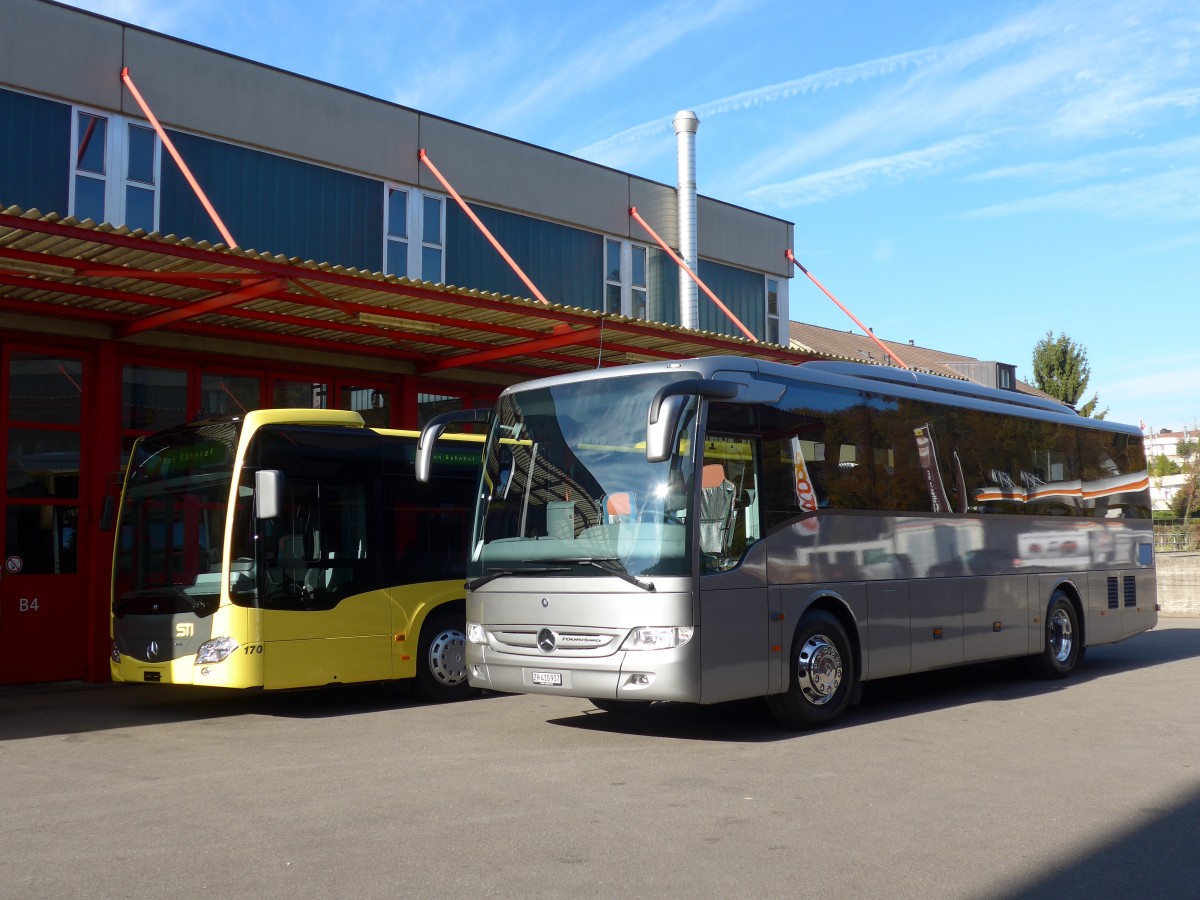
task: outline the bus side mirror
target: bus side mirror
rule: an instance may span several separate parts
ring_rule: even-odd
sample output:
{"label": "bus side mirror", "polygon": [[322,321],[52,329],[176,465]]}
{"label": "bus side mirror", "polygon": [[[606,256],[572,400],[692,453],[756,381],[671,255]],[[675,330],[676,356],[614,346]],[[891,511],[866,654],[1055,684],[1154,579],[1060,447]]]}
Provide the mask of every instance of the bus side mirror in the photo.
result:
{"label": "bus side mirror", "polygon": [[269,519],[277,517],[280,512],[280,501],[283,489],[283,482],[282,473],[278,470],[260,470],[255,473],[255,514],[258,519]]}
{"label": "bus side mirror", "polygon": [[689,396],[696,395],[706,398],[732,400],[738,395],[739,385],[733,382],[696,379],[687,379],[668,384],[658,390],[649,404],[646,433],[646,457],[648,462],[661,462],[671,458],[675,449],[674,442],[682,413],[686,406]]}
{"label": "bus side mirror", "polygon": [[449,425],[456,422],[488,422],[491,417],[491,409],[472,409],[451,411],[434,417],[423,426],[417,445],[415,465],[415,477],[420,482],[427,482],[431,472],[433,450],[437,440]]}

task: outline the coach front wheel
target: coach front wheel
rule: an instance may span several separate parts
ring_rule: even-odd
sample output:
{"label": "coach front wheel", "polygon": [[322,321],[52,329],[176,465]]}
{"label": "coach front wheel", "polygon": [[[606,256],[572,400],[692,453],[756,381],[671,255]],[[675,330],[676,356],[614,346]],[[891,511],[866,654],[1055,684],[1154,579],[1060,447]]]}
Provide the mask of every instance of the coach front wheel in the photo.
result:
{"label": "coach front wheel", "polygon": [[786,693],[770,695],[766,699],[769,710],[780,724],[793,729],[812,729],[830,724],[842,714],[851,699],[855,680],[855,663],[850,642],[843,627],[836,617],[827,612],[816,610],[808,613],[802,618],[794,636],[790,656],[789,684]]}

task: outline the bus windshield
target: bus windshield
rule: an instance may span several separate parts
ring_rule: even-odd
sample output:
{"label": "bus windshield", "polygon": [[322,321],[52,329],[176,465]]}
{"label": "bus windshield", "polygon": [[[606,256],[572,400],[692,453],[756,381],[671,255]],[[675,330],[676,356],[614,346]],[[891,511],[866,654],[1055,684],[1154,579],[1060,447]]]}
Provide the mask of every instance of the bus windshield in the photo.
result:
{"label": "bus windshield", "polygon": [[561,575],[596,575],[599,568],[624,577],[685,575],[690,572],[687,515],[694,464],[695,400],[690,401],[680,418],[670,459],[650,464],[646,458],[646,419],[650,401],[658,389],[678,376],[655,374],[600,380],[585,380],[506,393],[500,398],[487,443],[469,577],[476,580],[510,572],[550,572]]}
{"label": "bus windshield", "polygon": [[157,609],[203,613],[215,611],[220,601],[222,548],[233,466],[240,427],[235,421],[185,427],[144,438],[135,446],[126,487],[117,539],[114,609],[124,613],[145,602]]}

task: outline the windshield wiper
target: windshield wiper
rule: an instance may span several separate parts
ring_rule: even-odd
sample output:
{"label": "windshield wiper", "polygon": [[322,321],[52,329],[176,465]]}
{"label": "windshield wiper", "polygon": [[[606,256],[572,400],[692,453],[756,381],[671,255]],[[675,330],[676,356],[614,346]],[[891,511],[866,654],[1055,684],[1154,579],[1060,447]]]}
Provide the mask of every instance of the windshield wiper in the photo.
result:
{"label": "windshield wiper", "polygon": [[498,578],[506,576],[531,573],[536,574],[556,573],[569,571],[569,566],[546,566],[524,567],[519,568],[499,567],[488,567],[485,571],[492,573],[471,581],[467,581],[465,586],[469,590],[474,590]]}
{"label": "windshield wiper", "polygon": [[617,557],[581,557],[577,558],[568,558],[554,561],[582,565],[589,565],[598,568],[607,573],[614,575],[627,582],[649,592],[656,592],[656,586],[651,582],[644,582],[629,574]]}

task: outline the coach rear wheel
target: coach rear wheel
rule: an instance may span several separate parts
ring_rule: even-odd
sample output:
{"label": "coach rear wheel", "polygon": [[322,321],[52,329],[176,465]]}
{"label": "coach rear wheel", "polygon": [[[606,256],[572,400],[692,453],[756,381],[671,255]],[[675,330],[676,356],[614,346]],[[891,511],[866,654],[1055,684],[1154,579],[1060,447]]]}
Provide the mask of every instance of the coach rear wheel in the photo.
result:
{"label": "coach rear wheel", "polygon": [[855,681],[853,652],[844,628],[833,614],[822,611],[811,611],[802,618],[794,637],[790,659],[789,685],[786,693],[767,696],[768,708],[779,723],[789,728],[810,729],[828,725],[841,715],[850,701]]}
{"label": "coach rear wheel", "polygon": [[1056,590],[1050,599],[1046,619],[1045,645],[1041,653],[1032,660],[1035,673],[1045,678],[1064,678],[1072,673],[1084,655],[1083,639],[1075,606],[1064,592]]}
{"label": "coach rear wheel", "polygon": [[420,693],[428,699],[438,701],[448,701],[466,697],[470,690],[467,678],[465,626],[462,616],[447,612],[434,615],[427,620],[422,630],[418,647],[417,685]]}

